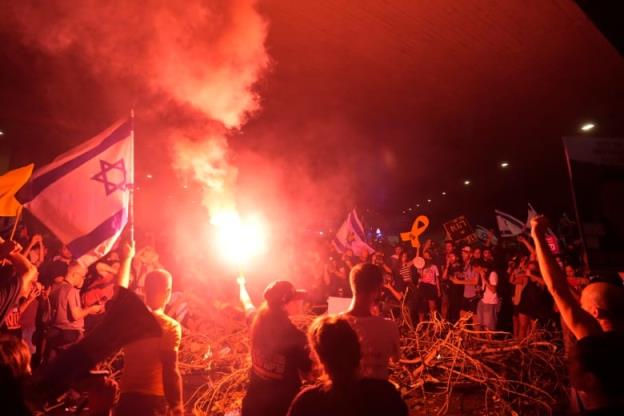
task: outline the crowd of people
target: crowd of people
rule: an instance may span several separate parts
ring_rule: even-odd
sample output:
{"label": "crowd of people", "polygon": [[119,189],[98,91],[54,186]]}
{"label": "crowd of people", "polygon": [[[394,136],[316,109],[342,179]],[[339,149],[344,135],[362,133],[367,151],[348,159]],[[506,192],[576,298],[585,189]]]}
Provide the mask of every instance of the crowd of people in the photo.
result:
{"label": "crowd of people", "polygon": [[[381,299],[382,315],[397,318],[403,308],[407,308],[412,325],[435,316],[454,322],[468,316],[483,329],[492,331],[499,330],[511,332],[516,338],[523,338],[540,326],[547,329],[557,325],[557,311],[547,290],[538,265],[535,249],[527,235],[520,235],[499,244],[493,244],[494,238],[469,244],[447,240],[440,244],[428,239],[418,251],[406,245],[397,244],[393,246],[380,244],[376,251],[363,250],[356,254],[349,249],[340,254],[331,244],[327,248],[326,261],[321,260],[322,256],[314,251],[303,264],[305,279],[301,282],[309,291],[313,302],[321,310],[328,297],[351,298],[352,294],[348,276],[355,264],[362,263],[375,264],[382,269],[384,277],[384,287]],[[572,243],[563,248],[556,256],[557,262],[565,271],[572,288],[577,295],[589,282],[589,270],[584,266],[579,246]]]}
{"label": "crowd of people", "polygon": [[[593,276],[584,265],[581,253],[564,245],[564,252],[554,255],[547,238],[552,233],[543,217],[533,218],[531,234],[518,236],[515,241],[493,244],[493,237],[479,245],[445,241],[441,246],[428,239],[417,252],[400,245],[355,253],[349,250],[340,253],[332,248],[323,262],[317,252],[309,254],[314,264],[293,281],[308,283],[307,291],[298,291],[290,281],[277,280],[265,288],[262,306],[254,307],[242,277],[239,281],[240,300],[249,319],[251,366],[247,391],[242,404],[242,415],[408,415],[407,407],[396,387],[388,381],[392,362],[400,359],[400,335],[397,319],[408,319],[412,325],[431,319],[453,320],[503,337],[507,331],[520,340],[540,328],[562,330],[577,402],[585,414],[610,414],[624,409],[622,371],[618,348],[624,348],[624,293],[621,276]],[[0,377],[8,387],[2,391],[4,408],[11,414],[28,415],[35,401],[31,371],[42,372],[75,351],[73,347],[86,342],[127,293],[140,300],[155,330],[124,343],[124,360],[120,384],[101,383],[88,397],[91,414],[109,414],[112,408],[119,415],[183,414],[182,382],[177,363],[182,331],[179,303],[172,296],[172,275],[161,266],[156,250],[149,243],[136,253],[133,241],[120,243],[118,248],[88,268],[73,259],[66,247],[51,248],[42,236],[21,228],[14,240],[0,241],[1,274],[0,283]],[[320,315],[304,333],[289,318],[303,311],[304,306]],[[326,314],[327,298],[350,298],[350,306],[338,314]]]}
{"label": "crowd of people", "polygon": [[[39,411],[57,397],[39,397],[42,390],[46,389],[32,372],[44,374],[65,355],[77,354],[66,362],[77,367],[85,357],[71,349],[82,343],[89,355],[89,350],[104,349],[107,342],[93,346],[95,336],[91,336],[91,345],[85,341],[107,317],[114,315],[115,301],[124,296],[121,292],[130,293],[145,304],[144,309],[152,324],[150,335],[125,343],[122,378],[118,384],[99,373],[99,383],[90,382],[80,387],[76,394],[85,396],[76,401],[74,408],[79,413],[88,401],[89,415],[109,414],[114,407],[117,415],[161,414],[183,414],[182,381],[177,362],[177,355],[181,340],[181,324],[165,313],[166,306],[170,304],[172,292],[172,276],[159,264],[157,255],[152,246],[145,246],[139,253],[135,253],[134,241],[121,243],[118,248],[90,267],[86,267],[73,257],[67,247],[58,246],[57,250],[48,249],[55,244],[51,238],[49,244],[38,234],[30,236],[26,227],[22,227],[14,240],[0,241],[0,259],[2,263],[0,286],[0,377],[3,385],[11,387],[2,390],[0,400],[1,414],[30,415],[35,407]],[[115,340],[124,336],[107,333],[103,337]],[[98,379],[98,375],[84,373],[83,378]],[[137,334],[148,333],[141,328],[133,328]],[[61,380],[43,378],[48,383]],[[56,371],[71,373],[67,368]],[[116,327],[113,316],[112,330]]]}
{"label": "crowd of people", "polygon": [[[573,398],[583,414],[620,414],[624,408],[624,383],[621,378],[623,364],[616,351],[624,346],[624,292],[620,276],[604,276],[591,280],[578,276],[553,253],[547,242],[548,227],[543,216],[532,219],[532,236],[517,239],[527,252],[515,253],[502,269],[496,261],[496,247],[461,247],[461,261],[452,242],[447,242],[442,251],[435,251],[431,242],[425,244],[422,261],[412,262],[400,246],[386,263],[381,253],[361,253],[357,260],[349,250],[337,261],[330,257],[317,289],[325,290],[328,295],[352,297],[350,307],[342,313],[321,315],[308,330],[308,341],[287,317],[299,308],[300,295],[289,282],[277,282],[266,288],[263,305],[255,313],[251,327],[252,357],[251,381],[243,404],[242,415],[340,415],[407,414],[407,409],[395,387],[388,382],[390,362],[399,358],[399,332],[392,313],[392,303],[406,299],[413,319],[460,319],[464,325],[474,325],[488,331],[496,331],[499,308],[506,298],[512,306],[514,337],[524,337],[558,310],[562,325],[571,335],[568,353],[575,390]],[[322,371],[310,376],[312,366],[305,349],[311,350]],[[315,386],[301,389],[302,379],[308,377],[319,379]],[[500,290],[503,277],[508,279],[509,289],[506,293]],[[249,304],[249,296],[241,296],[245,303]],[[244,295],[244,282],[239,282]]]}

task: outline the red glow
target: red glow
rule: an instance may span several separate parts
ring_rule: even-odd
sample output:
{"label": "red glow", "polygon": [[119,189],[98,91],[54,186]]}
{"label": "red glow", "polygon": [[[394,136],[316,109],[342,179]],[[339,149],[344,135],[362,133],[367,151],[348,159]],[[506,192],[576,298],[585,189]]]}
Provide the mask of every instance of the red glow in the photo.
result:
{"label": "red glow", "polygon": [[229,263],[237,265],[241,270],[247,265],[251,258],[266,252],[267,246],[267,235],[264,222],[259,216],[250,216],[242,219],[238,213],[234,210],[221,212],[215,215],[211,222],[216,228],[217,233],[216,238],[217,247],[222,257]]}

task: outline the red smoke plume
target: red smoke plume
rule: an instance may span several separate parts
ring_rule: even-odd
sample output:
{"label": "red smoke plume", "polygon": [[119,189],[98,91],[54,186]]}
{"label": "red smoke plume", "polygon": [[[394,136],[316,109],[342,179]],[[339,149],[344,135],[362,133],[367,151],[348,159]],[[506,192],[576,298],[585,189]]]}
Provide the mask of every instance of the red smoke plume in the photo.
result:
{"label": "red smoke plume", "polygon": [[190,123],[179,122],[169,132],[175,168],[182,172],[189,171],[208,191],[205,200],[211,202],[210,208],[233,205],[231,189],[235,181],[236,171],[228,162],[227,136],[232,129],[237,129],[260,108],[259,98],[253,90],[254,84],[267,69],[270,61],[264,46],[268,25],[256,10],[254,0],[191,0],[176,2],[163,0],[131,1],[112,1],[86,0],[79,2],[56,2],[43,4],[28,0],[12,3],[9,14],[12,22],[22,34],[24,42],[55,56],[75,57],[98,77],[112,83],[121,82],[140,92],[128,100],[130,92],[112,93],[109,99],[117,102],[122,114],[133,104],[139,117],[157,119],[170,103],[183,112]]}

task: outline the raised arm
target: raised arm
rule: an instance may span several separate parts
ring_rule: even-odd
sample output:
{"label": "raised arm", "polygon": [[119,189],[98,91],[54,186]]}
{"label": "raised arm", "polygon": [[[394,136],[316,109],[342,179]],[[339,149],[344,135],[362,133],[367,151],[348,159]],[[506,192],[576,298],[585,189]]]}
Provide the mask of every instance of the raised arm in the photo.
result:
{"label": "raised arm", "polygon": [[26,297],[30,293],[31,287],[31,283],[36,280],[38,273],[37,268],[28,261],[28,259],[20,253],[21,247],[15,242],[11,240],[6,241],[0,238],[0,259],[7,259],[13,266],[16,278],[21,280],[20,284],[21,284],[20,296]]}
{"label": "raised arm", "polygon": [[128,288],[130,281],[132,262],[135,255],[135,241],[129,241],[122,244],[120,253],[121,261],[117,277],[117,285],[120,287]]}
{"label": "raised arm", "polygon": [[535,249],[524,235],[523,236],[522,234],[517,236],[517,240],[525,246],[528,251],[530,256],[530,260],[532,260],[532,261],[536,259],[536,251]]}
{"label": "raised arm", "polygon": [[548,225],[545,217],[541,216],[537,216],[531,220],[531,231],[535,245],[537,258],[544,282],[550,293],[551,293],[565,323],[570,329],[578,340],[589,335],[598,334],[602,332],[600,325],[588,312],[583,309],[575,299],[563,273],[550,250],[545,237]]}
{"label": "raised arm", "polygon": [[252,312],[256,309],[254,305],[246,288],[246,281],[245,277],[241,275],[237,278],[237,282],[239,285],[239,298],[244,308],[246,316],[247,315]]}
{"label": "raised arm", "polygon": [[43,287],[39,282],[32,282],[31,289],[28,295],[23,302],[19,306],[19,310],[21,316],[24,312],[33,301],[42,293]]}
{"label": "raised arm", "polygon": [[397,301],[401,301],[403,296],[401,292],[397,291],[392,285],[390,282],[386,282],[385,284],[384,282],[384,286]]}

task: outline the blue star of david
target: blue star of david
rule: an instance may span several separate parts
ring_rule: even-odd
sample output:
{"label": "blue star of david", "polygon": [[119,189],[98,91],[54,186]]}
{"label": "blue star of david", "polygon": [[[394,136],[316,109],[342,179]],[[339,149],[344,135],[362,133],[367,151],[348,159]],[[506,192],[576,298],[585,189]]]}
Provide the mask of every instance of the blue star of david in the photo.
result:
{"label": "blue star of david", "polygon": [[[123,159],[122,159],[112,164],[103,160],[100,160],[100,165],[101,171],[92,177],[91,179],[104,183],[105,187],[106,195],[109,195],[117,190],[124,191],[127,189],[126,174],[125,164]],[[109,181],[108,173],[114,170],[120,170],[122,174],[122,180],[115,182]]]}

